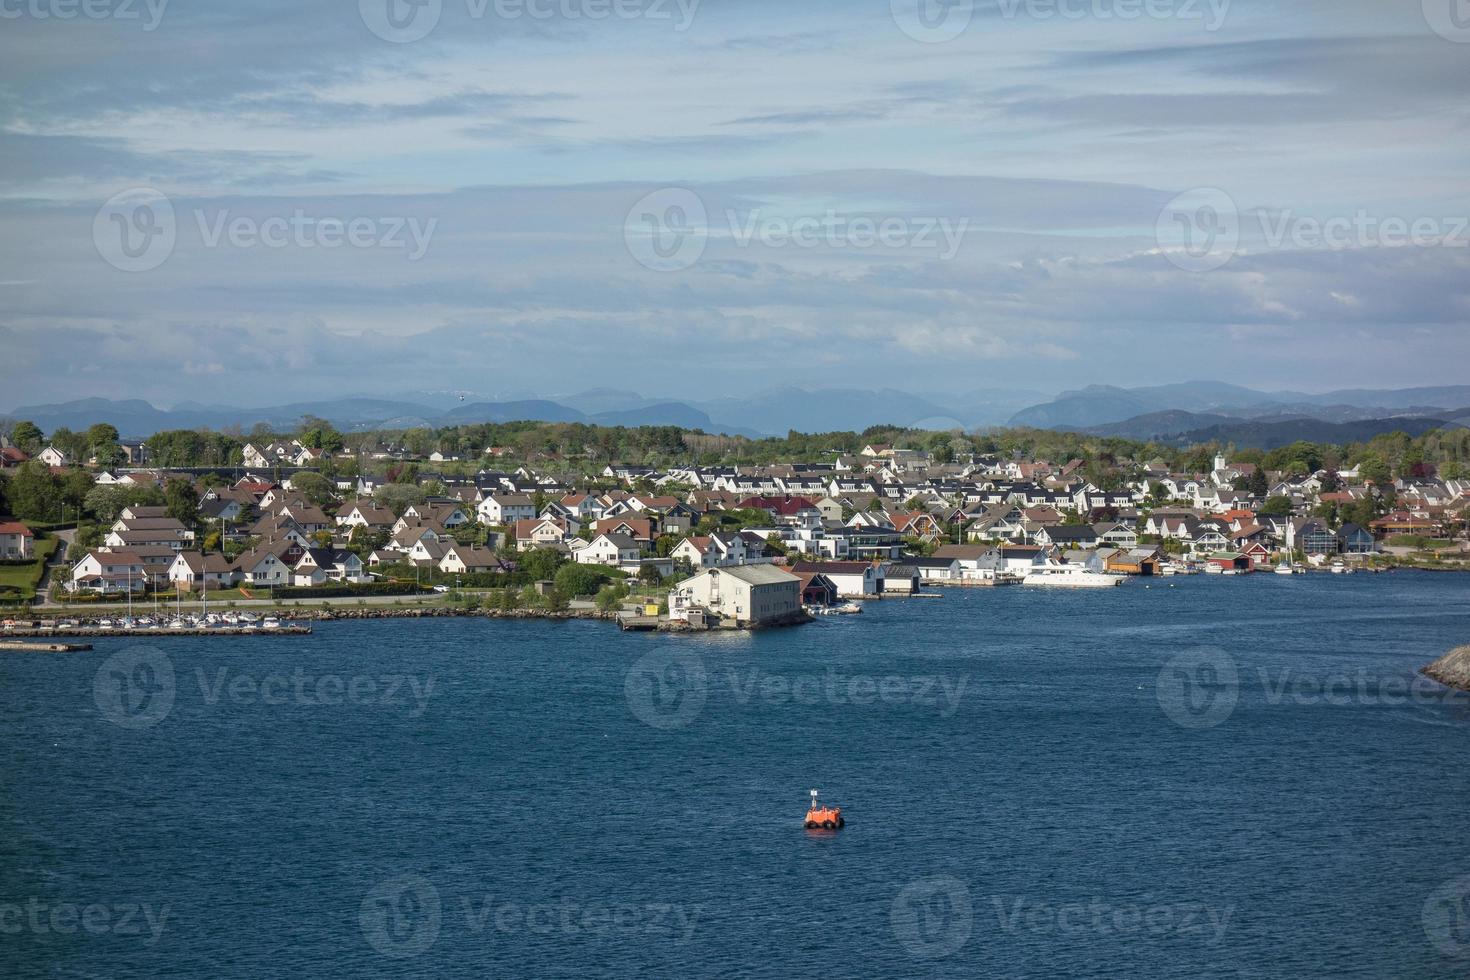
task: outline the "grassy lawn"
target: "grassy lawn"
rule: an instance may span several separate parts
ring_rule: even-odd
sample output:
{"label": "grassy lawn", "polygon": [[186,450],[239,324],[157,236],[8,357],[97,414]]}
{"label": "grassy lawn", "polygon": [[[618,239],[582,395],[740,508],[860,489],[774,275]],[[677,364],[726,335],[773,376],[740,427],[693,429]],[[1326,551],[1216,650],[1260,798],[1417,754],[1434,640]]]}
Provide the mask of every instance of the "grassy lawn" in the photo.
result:
{"label": "grassy lawn", "polygon": [[[36,560],[26,565],[0,565],[0,586],[14,586],[20,589],[19,598],[23,600],[32,598],[35,594],[36,587],[40,580],[45,562],[55,550],[59,540],[53,537],[34,542],[34,549]],[[6,592],[6,598],[14,599],[14,594]]]}

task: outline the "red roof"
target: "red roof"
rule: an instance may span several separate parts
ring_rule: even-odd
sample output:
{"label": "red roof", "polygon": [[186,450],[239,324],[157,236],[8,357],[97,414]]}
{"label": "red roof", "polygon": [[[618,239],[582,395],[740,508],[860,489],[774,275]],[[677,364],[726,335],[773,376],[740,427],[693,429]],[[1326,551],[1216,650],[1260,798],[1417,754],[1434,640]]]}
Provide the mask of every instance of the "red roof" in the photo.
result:
{"label": "red roof", "polygon": [[814,509],[815,505],[811,500],[805,497],[777,497],[751,496],[740,501],[736,504],[737,509],[763,509],[778,515],[788,516],[793,515],[804,509]]}
{"label": "red roof", "polygon": [[31,537],[33,534],[30,529],[20,522],[0,522],[0,534],[18,534],[22,536]]}

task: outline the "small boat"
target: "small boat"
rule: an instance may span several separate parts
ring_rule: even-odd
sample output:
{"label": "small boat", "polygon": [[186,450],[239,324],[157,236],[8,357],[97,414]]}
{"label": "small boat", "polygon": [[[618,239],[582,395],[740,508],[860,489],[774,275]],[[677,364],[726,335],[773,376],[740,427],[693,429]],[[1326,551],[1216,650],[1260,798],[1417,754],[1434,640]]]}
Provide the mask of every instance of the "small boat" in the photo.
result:
{"label": "small boat", "polygon": [[185,620],[181,618],[173,618],[168,624],[168,628],[171,630],[182,630],[188,627]]}
{"label": "small boat", "polygon": [[105,618],[98,621],[97,626],[100,629],[111,629],[115,626],[113,620]]}
{"label": "small boat", "polygon": [[843,828],[846,824],[839,807],[828,807],[820,805],[818,801],[818,790],[814,789],[810,791],[811,801],[809,809],[805,817],[804,824],[805,829],[812,830],[834,830]]}
{"label": "small boat", "polygon": [[280,629],[282,624],[279,619],[273,616],[267,616],[261,623],[261,628],[271,630]]}

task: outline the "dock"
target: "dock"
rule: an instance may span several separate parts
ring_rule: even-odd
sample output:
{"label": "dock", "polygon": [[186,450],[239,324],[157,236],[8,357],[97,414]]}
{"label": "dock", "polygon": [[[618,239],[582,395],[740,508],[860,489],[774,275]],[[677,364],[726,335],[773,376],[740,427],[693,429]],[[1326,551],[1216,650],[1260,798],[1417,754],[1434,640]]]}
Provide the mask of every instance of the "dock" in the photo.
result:
{"label": "dock", "polygon": [[4,639],[0,639],[0,651],[31,652],[76,652],[92,650],[92,645],[88,643],[80,643],[76,644],[55,642],[46,643]]}
{"label": "dock", "polygon": [[115,637],[119,638],[200,637],[285,636],[310,635],[313,631],[311,626],[291,625],[271,629],[234,627],[218,627],[214,628],[196,627],[173,629],[165,627],[119,629],[95,627],[50,627],[6,629],[3,637],[79,637],[100,638]]}

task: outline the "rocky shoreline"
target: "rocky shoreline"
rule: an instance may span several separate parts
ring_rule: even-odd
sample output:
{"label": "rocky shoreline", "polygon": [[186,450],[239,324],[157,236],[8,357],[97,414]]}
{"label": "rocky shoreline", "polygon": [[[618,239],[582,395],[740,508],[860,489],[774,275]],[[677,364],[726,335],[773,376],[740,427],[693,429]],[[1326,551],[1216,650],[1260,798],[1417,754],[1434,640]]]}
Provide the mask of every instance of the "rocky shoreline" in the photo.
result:
{"label": "rocky shoreline", "polygon": [[1470,644],[1453,649],[1437,660],[1421,669],[1422,674],[1448,687],[1464,691],[1470,691]]}

